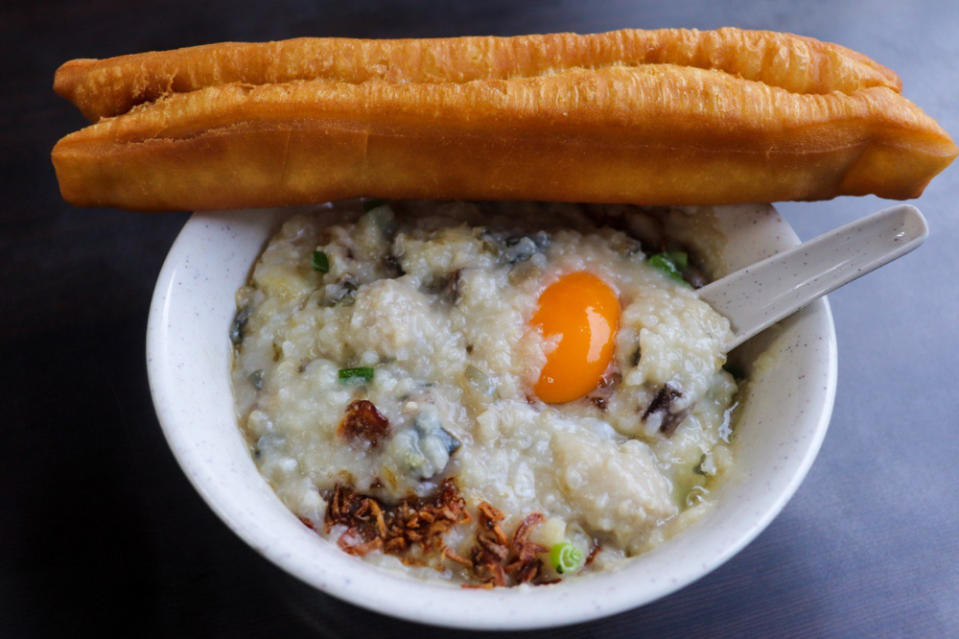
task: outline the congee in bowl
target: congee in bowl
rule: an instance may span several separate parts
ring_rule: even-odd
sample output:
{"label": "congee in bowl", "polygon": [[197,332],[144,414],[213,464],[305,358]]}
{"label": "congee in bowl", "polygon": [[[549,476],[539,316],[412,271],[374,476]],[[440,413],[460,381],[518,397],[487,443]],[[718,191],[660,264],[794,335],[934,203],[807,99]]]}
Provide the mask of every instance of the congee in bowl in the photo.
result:
{"label": "congee in bowl", "polygon": [[232,382],[236,413],[257,468],[287,507],[306,525],[346,552],[416,577],[482,587],[548,584],[610,569],[664,541],[713,508],[713,492],[735,464],[732,443],[738,385],[721,347],[730,332],[728,321],[697,298],[694,289],[725,270],[721,229],[710,208],[644,208],[616,205],[353,200],[299,213],[287,219],[269,240],[237,296],[237,311],[228,333],[234,347]]}

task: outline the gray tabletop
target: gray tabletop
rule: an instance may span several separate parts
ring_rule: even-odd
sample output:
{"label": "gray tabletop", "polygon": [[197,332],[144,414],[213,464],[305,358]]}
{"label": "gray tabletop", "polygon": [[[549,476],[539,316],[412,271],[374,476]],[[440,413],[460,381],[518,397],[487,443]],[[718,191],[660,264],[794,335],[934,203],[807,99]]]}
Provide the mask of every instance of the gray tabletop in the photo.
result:
{"label": "gray tabletop", "polygon": [[[238,2],[165,2],[135,7],[120,1],[24,3],[0,9],[0,41],[8,66],[0,122],[2,177],[7,203],[0,213],[0,362],[0,386],[6,393],[4,462],[0,465],[0,633],[9,636],[60,634],[88,626],[112,636],[445,636],[451,634],[370,614],[314,592],[267,563],[233,536],[196,497],[167,452],[152,411],[143,369],[143,331],[150,292],[162,258],[185,216],[74,210],[59,200],[47,155],[55,139],[82,123],[49,89],[54,68],[67,58],[106,55],[231,39],[262,40],[304,35],[409,36],[609,30],[624,27],[743,27],[789,31],[843,44],[890,66],[903,77],[904,94],[959,136],[959,12],[955,5],[912,2],[582,2],[313,2],[284,0],[249,8]],[[604,620],[540,634],[544,636],[942,636],[959,634],[959,400],[954,390],[959,376],[959,215],[959,168],[952,166],[915,203],[928,217],[932,235],[920,250],[830,295],[839,341],[839,383],[833,419],[821,452],[802,487],[777,519],[747,548],[710,575],[657,603]],[[777,205],[802,237],[809,238],[886,205],[868,197]]]}

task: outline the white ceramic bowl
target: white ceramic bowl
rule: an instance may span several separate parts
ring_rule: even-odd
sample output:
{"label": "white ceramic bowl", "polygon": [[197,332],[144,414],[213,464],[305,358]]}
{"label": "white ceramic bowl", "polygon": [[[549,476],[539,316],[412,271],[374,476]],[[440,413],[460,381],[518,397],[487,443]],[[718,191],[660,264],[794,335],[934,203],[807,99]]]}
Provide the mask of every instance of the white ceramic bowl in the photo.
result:
{"label": "white ceramic bowl", "polygon": [[[197,213],[190,218],[168,254],[154,292],[147,332],[147,361],[150,385],[159,420],[174,455],[201,496],[237,535],[277,565],[321,591],[378,612],[420,622],[475,629],[524,629],[581,622],[640,606],[672,592],[710,572],[751,541],[781,510],[809,469],[827,429],[836,387],[836,341],[829,305],[824,298],[743,346],[736,356],[748,366],[760,350],[773,355],[760,370],[754,371],[736,434],[737,472],[717,491],[717,507],[689,529],[615,571],[573,579],[554,586],[487,591],[424,583],[370,565],[348,555],[307,528],[281,503],[254,466],[235,420],[229,378],[232,351],[227,331],[235,311],[234,292],[247,278],[252,264],[269,236],[291,210]],[[725,257],[731,271],[798,243],[795,233],[770,206],[717,207],[717,213],[728,240]]]}

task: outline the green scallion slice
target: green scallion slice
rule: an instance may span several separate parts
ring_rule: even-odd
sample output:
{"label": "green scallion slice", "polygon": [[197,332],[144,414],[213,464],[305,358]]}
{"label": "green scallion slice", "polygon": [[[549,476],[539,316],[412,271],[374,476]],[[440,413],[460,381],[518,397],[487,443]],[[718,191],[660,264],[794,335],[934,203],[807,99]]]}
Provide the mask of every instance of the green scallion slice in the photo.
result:
{"label": "green scallion slice", "polygon": [[339,369],[338,376],[341,381],[345,381],[357,379],[362,379],[368,382],[372,380],[374,376],[374,367],[358,367],[354,368],[349,368]]}
{"label": "green scallion slice", "polygon": [[658,253],[648,257],[648,264],[659,270],[668,276],[678,281],[685,282],[680,269],[672,257],[670,253]]}
{"label": "green scallion slice", "polygon": [[549,562],[557,574],[564,574],[576,572],[582,567],[584,559],[582,550],[573,544],[564,541],[553,545],[550,550],[549,555]]}
{"label": "green scallion slice", "polygon": [[312,253],[312,266],[315,271],[323,273],[328,273],[330,269],[329,258],[325,252],[317,250]]}
{"label": "green scallion slice", "polygon": [[685,251],[669,251],[666,253],[674,263],[680,271],[684,270],[689,267],[688,255]]}

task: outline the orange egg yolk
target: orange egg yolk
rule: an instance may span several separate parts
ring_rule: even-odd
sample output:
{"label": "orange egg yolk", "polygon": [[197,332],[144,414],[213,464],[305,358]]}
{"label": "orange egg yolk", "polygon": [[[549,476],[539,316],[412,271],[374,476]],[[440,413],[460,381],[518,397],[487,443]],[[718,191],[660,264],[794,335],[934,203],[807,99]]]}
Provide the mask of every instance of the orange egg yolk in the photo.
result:
{"label": "orange egg yolk", "polygon": [[545,339],[556,342],[556,347],[547,354],[547,361],[533,390],[541,400],[548,403],[563,403],[577,399],[593,390],[599,383],[613,355],[615,336],[619,326],[620,308],[617,296],[611,287],[596,276],[586,272],[574,272],[564,276],[544,290],[539,299],[538,308],[531,321],[532,325],[540,328]]}

